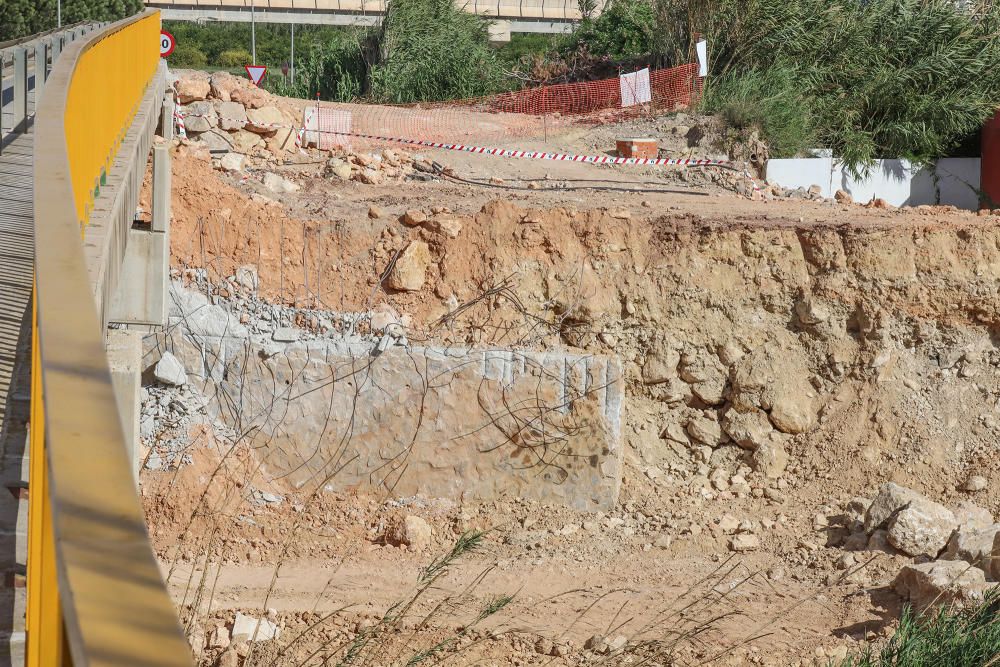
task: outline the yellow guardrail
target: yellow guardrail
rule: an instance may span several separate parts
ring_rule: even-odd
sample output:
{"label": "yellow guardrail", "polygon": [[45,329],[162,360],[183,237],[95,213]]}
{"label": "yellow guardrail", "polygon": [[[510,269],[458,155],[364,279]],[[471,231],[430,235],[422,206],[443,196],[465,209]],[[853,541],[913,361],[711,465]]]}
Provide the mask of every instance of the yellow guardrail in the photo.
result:
{"label": "yellow guardrail", "polygon": [[30,492],[27,636],[27,665],[191,666],[191,655],[153,554],[135,484],[104,348],[104,331],[86,269],[81,232],[99,189],[157,69],[159,13],[150,11],[111,25],[69,46],[56,63],[34,118],[35,285],[30,440]]}

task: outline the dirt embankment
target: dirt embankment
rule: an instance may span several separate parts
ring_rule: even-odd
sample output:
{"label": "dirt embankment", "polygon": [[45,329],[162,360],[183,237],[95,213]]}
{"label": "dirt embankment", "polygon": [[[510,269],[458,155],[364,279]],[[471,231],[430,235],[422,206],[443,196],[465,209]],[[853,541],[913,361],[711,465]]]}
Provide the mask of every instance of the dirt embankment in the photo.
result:
{"label": "dirt embankment", "polygon": [[[888,587],[902,565],[915,560],[891,546],[859,538],[858,514],[883,482],[894,481],[952,508],[969,501],[994,514],[1000,509],[998,441],[1000,426],[1000,229],[981,218],[938,210],[883,211],[816,203],[756,203],[666,196],[604,208],[598,198],[523,206],[433,185],[370,213],[358,190],[328,210],[303,206],[342,193],[327,181],[304,180],[304,192],[276,203],[250,200],[244,183],[219,181],[206,162],[180,159],[171,255],[179,276],[195,285],[213,284],[223,302],[243,298],[233,275],[251,265],[259,277],[258,296],[300,308],[299,325],[327,337],[340,333],[312,313],[378,310],[392,315],[413,342],[506,346],[619,355],[624,366],[626,461],[620,505],[611,513],[589,516],[511,499],[469,506],[460,499],[384,499],[363,492],[311,496],[309,490],[275,487],[283,502],[260,501],[255,451],[208,437],[191,447],[192,465],[144,475],[154,540],[164,560],[176,563],[174,583],[181,599],[186,577],[208,555],[224,608],[276,608],[291,637],[315,620],[311,613],[358,603],[328,632],[351,643],[394,599],[419,568],[468,529],[490,528],[484,552],[459,565],[445,588],[457,592],[483,568],[493,568],[471,599],[520,590],[502,630],[521,623],[522,634],[485,631],[458,642],[480,659],[518,664],[576,664],[604,654],[583,644],[593,633],[639,640],[665,623],[657,600],[672,599],[723,564],[734,593],[717,603],[739,615],[719,620],[702,645],[686,644],[678,655],[686,659],[785,665],[844,650],[889,629],[901,602]],[[432,532],[405,550],[385,537],[406,514],[424,519]],[[380,279],[404,271],[397,290],[380,288]],[[273,564],[281,559],[284,573],[268,597]],[[463,624],[455,616],[434,626],[440,634]],[[586,590],[546,606],[551,595],[577,588]],[[427,246],[404,264],[399,262],[417,243]],[[213,473],[230,445],[238,452]],[[208,281],[195,281],[194,268],[207,268]],[[211,478],[229,484],[199,492]],[[409,623],[397,637],[417,632],[418,622]],[[216,645],[205,652],[207,662],[222,652]],[[755,631],[768,637],[742,645]],[[212,623],[234,620],[224,611]],[[370,198],[391,196],[376,187]]]}

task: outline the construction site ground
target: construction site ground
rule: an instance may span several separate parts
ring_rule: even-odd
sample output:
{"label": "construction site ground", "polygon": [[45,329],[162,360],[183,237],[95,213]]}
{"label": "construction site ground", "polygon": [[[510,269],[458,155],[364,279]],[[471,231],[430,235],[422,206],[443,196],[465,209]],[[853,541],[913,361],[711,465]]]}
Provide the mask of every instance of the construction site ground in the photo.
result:
{"label": "construction site ground", "polygon": [[[459,637],[433,658],[449,664],[518,665],[639,664],[643,648],[627,654],[597,642],[659,640],[657,664],[822,665],[892,633],[903,603],[890,585],[901,567],[914,559],[893,549],[847,548],[852,498],[872,498],[884,482],[897,482],[952,508],[962,501],[999,512],[1000,359],[1000,217],[935,207],[901,208],[782,196],[754,201],[739,171],[616,166],[510,159],[415,147],[355,144],[351,153],[308,150],[250,157],[241,171],[220,171],[206,148],[185,140],[173,152],[172,265],[177,282],[194,286],[198,268],[226,299],[239,266],[256,266],[259,299],[300,309],[305,330],[312,314],[389,310],[404,323],[410,342],[557,349],[621,356],[624,370],[622,487],[617,505],[595,514],[508,496],[483,503],[454,498],[404,497],[365,488],[319,492],[268,480],[281,502],[262,502],[247,492],[261,469],[252,446],[223,443],[209,427],[190,428],[185,463],[142,470],[142,489],[155,546],[177,604],[195,608],[196,654],[211,665],[228,649],[211,639],[239,611],[276,620],[283,639],[247,658],[253,664],[318,664],[368,631],[390,608],[416,590],[421,572],[467,531],[486,530],[481,550],[462,556],[422,597],[369,664],[394,664],[449,637]],[[800,432],[780,436],[790,461],[779,475],[763,476],[724,435],[710,445],[694,423],[722,424],[733,384],[716,404],[690,392],[688,379],[649,383],[643,368],[664,340],[685,355],[719,354],[725,377],[735,377],[738,359],[767,344],[789,353],[770,368],[773,383],[805,388],[812,410]],[[513,140],[504,147],[606,153],[620,136],[657,135],[671,155],[717,156],[718,149],[690,145],[687,134],[699,119],[673,115]],[[370,183],[332,176],[330,162],[388,150],[447,168],[443,175],[403,167]],[[378,281],[394,258],[414,239],[428,242],[433,261],[421,290],[385,290]],[[585,303],[575,329],[531,324],[561,310],[555,284],[584,283],[569,311]],[[421,517],[433,534],[399,542],[386,537],[405,516]],[[465,632],[480,607],[501,594],[514,596],[507,608]],[[505,281],[522,306],[478,297]],[[459,223],[455,226],[405,223],[407,210]],[[263,183],[270,172],[299,187],[278,193]],[[972,474],[987,478],[985,489],[963,490]],[[423,618],[451,593],[447,608]],[[739,535],[754,535],[755,545],[741,546]],[[457,304],[476,304],[454,318]]]}

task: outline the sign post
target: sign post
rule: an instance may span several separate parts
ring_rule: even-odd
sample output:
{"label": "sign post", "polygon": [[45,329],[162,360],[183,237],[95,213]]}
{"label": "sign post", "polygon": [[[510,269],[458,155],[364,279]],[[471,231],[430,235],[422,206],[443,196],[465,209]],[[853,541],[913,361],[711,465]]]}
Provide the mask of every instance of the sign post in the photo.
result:
{"label": "sign post", "polygon": [[161,30],[160,37],[160,57],[167,57],[172,54],[176,46],[176,40],[172,34],[165,30]]}

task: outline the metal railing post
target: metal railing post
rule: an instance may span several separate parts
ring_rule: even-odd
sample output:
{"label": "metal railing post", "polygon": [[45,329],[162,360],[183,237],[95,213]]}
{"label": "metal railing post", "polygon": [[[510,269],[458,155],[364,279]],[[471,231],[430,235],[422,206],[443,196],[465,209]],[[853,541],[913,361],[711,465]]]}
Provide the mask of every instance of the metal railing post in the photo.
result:
{"label": "metal railing post", "polygon": [[13,51],[14,60],[13,85],[13,110],[12,129],[16,132],[21,124],[27,120],[27,50],[19,47]]}
{"label": "metal railing post", "polygon": [[174,102],[172,94],[167,93],[164,98],[161,114],[161,121],[160,134],[168,142],[172,140],[174,136]]}
{"label": "metal railing post", "polygon": [[171,174],[169,144],[163,143],[153,147],[152,200],[152,230],[156,232],[166,232],[169,226],[170,210]]}
{"label": "metal railing post", "polygon": [[5,127],[2,110],[2,105],[3,83],[5,77],[4,72],[5,55],[3,51],[0,51],[0,154],[2,154],[2,148],[4,132]]}
{"label": "metal railing post", "polygon": [[34,61],[35,61],[34,74],[35,108],[37,108],[40,101],[40,97],[43,91],[45,82],[48,77],[48,45],[46,40],[40,40],[35,44]]}

